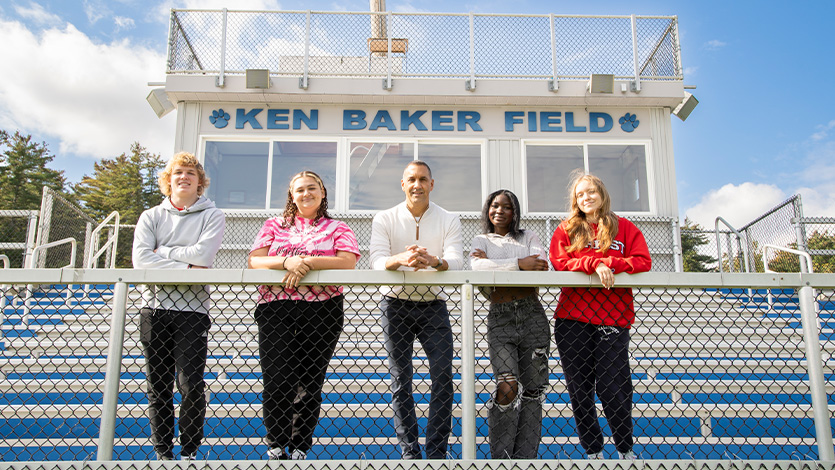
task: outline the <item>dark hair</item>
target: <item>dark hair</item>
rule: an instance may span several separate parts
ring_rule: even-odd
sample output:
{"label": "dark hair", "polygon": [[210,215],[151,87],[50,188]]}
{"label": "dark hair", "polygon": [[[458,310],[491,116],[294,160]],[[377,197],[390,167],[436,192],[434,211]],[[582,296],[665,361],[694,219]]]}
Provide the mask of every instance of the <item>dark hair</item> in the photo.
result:
{"label": "dark hair", "polygon": [[429,177],[432,178],[432,173],[431,169],[427,163],[423,161],[419,160],[412,160],[404,169],[404,170],[410,166],[421,166],[426,168],[429,174]]}
{"label": "dark hair", "polygon": [[490,207],[495,199],[500,195],[504,195],[509,199],[513,212],[513,216],[509,228],[509,233],[514,240],[519,240],[524,232],[520,227],[521,221],[521,214],[519,201],[515,194],[509,190],[501,189],[490,194],[487,198],[482,211],[482,224],[484,233],[495,233],[495,229],[494,224],[490,221],[489,214]]}
{"label": "dark hair", "polygon": [[323,192],[323,197],[317,212],[316,217],[311,224],[315,225],[323,218],[330,218],[328,211],[327,190],[320,176],[312,171],[306,170],[297,174],[292,177],[288,186],[287,199],[283,216],[284,220],[283,225],[286,228],[295,225],[295,219],[298,209],[293,201],[292,190],[294,182],[298,179],[304,177],[312,177],[318,184]]}

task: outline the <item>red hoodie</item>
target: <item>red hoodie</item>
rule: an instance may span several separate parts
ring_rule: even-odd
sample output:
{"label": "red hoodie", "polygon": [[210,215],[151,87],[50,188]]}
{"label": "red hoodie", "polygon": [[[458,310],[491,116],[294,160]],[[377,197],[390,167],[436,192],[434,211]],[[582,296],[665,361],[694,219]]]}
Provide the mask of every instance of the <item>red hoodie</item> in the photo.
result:
{"label": "red hoodie", "polygon": [[[570,245],[570,241],[565,229],[566,221],[562,222],[554,232],[550,245],[549,256],[555,270],[583,272],[590,275],[595,273],[595,269],[601,262],[618,273],[634,273],[650,271],[651,260],[644,236],[634,224],[624,218],[618,217],[618,233],[609,249],[604,253],[597,252],[597,238],[593,243],[579,251],[569,253],[565,251]],[[561,293],[554,317],[575,320],[598,325],[611,325],[628,328],[633,324],[635,315],[632,288],[579,288],[563,287]],[[593,231],[597,234],[597,224],[591,224]]]}

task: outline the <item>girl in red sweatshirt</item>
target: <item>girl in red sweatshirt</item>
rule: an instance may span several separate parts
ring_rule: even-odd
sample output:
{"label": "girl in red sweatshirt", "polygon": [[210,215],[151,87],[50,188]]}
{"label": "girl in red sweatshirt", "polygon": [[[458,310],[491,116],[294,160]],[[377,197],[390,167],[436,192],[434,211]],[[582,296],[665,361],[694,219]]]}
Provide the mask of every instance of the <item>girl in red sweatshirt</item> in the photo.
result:
{"label": "girl in red sweatshirt", "polygon": [[622,459],[636,459],[633,449],[632,398],[631,372],[629,365],[629,331],[635,315],[631,288],[614,288],[615,274],[644,272],[649,271],[651,264],[648,247],[642,233],[630,222],[611,212],[611,199],[602,181],[595,176],[581,174],[570,184],[570,216],[558,226],[552,237],[549,256],[555,270],[575,271],[598,275],[604,288],[562,288],[555,316],[555,336],[581,444],[591,460],[603,458],[603,435],[598,422],[594,396],[596,390],[613,435],[616,449]]}

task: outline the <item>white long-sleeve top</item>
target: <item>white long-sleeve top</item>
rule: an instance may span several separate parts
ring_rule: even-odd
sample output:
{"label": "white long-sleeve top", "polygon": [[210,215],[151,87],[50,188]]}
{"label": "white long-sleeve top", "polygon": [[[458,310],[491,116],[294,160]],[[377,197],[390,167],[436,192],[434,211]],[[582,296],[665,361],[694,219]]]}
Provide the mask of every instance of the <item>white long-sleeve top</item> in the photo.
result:
{"label": "white long-sleeve top", "polygon": [[[478,249],[486,253],[487,259],[471,258],[471,269],[483,271],[520,271],[518,260],[535,254],[542,259],[548,262],[548,253],[534,231],[524,230],[520,241],[515,239],[508,234],[503,236],[494,233],[480,234],[474,238],[471,245],[471,253]],[[493,287],[484,286],[478,289],[489,300]]]}
{"label": "white long-sleeve top", "polygon": [[[450,270],[461,270],[464,264],[463,253],[462,230],[460,220],[457,216],[430,202],[426,211],[420,219],[419,238],[416,238],[416,221],[404,202],[394,207],[376,214],[373,219],[370,243],[370,261],[373,269],[386,270],[386,260],[393,255],[403,252],[407,246],[414,245],[425,247],[430,255],[442,258],[446,261]],[[445,298],[440,287],[435,286],[390,286],[380,286],[380,292],[384,295],[414,301],[428,301]],[[402,266],[399,270],[409,271],[414,269]]]}

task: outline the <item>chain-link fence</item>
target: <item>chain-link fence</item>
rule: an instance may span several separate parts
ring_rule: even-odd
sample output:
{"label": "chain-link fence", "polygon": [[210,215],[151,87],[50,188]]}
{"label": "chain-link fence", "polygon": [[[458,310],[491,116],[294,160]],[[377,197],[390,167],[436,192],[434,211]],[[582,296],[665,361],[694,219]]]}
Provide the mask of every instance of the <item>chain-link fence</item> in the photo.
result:
{"label": "chain-link fence", "polygon": [[173,10],[171,18],[167,74],[197,73],[241,74],[248,69],[267,69],[276,76],[391,76],[412,77],[586,79],[593,73],[614,74],[617,79],[682,80],[676,17],[614,16],[506,15],[414,13],[266,12],[191,10]]}
{"label": "chain-link fence", "polygon": [[0,255],[4,255],[8,258],[10,267],[26,267],[27,256],[31,254],[36,242],[35,236],[39,211],[25,210],[1,210],[0,215]]}
{"label": "chain-link fence", "polygon": [[[281,216],[281,212],[257,211],[237,211],[226,213],[226,228],[222,245],[215,262],[215,267],[235,269],[246,267],[248,255],[257,234],[266,219],[272,217]],[[647,241],[653,261],[652,271],[675,271],[674,255],[675,251],[673,219],[665,217],[628,217],[643,233]],[[356,236],[362,255],[357,265],[357,269],[370,269],[369,245],[373,213],[355,213],[343,214],[333,213],[332,217],[348,224]],[[555,230],[562,219],[553,217],[533,216],[523,216],[522,226],[537,233],[543,244],[547,247]],[[470,243],[475,237],[483,232],[480,215],[460,215],[464,248],[465,269],[469,269]]]}
{"label": "chain-link fence", "polygon": [[[38,226],[36,246],[42,246],[68,239],[75,240],[75,255],[73,267],[80,267],[84,266],[87,254],[86,249],[89,245],[90,234],[97,222],[83,212],[79,207],[54,190],[44,186],[41,210],[41,217]],[[37,256],[33,266],[37,268],[58,268],[68,266],[72,258],[72,245],[68,243],[62,243],[56,246],[49,247]]]}
{"label": "chain-link fence", "polygon": [[[475,457],[490,457],[490,413],[506,400],[497,396],[497,382],[507,382],[508,372],[518,378],[519,413],[533,402],[531,393],[541,391],[541,440],[535,456],[545,459],[585,458],[576,427],[570,384],[588,392],[589,381],[565,375],[566,357],[585,355],[554,341],[552,316],[564,292],[555,284],[583,289],[591,281],[584,275],[560,273],[537,273],[538,294],[527,305],[541,304],[545,312],[497,325],[479,285],[497,284],[490,272],[451,272],[435,274],[448,299],[419,312],[412,306],[382,314],[379,284],[395,280],[383,271],[319,272],[320,283],[345,285],[343,322],[301,300],[284,311],[259,311],[257,284],[280,281],[281,274],[265,270],[192,272],[211,286],[210,325],[206,338],[205,389],[195,398],[190,382],[167,376],[161,402],[172,399],[176,420],[149,411],[149,354],[142,340],[164,340],[159,330],[150,336],[139,287],[132,280],[165,283],[189,281],[141,270],[76,272],[71,292],[58,270],[52,275],[17,270],[0,274],[8,304],[3,310],[0,448],[4,460],[83,460],[93,457],[102,427],[103,400],[111,318],[120,306],[113,282],[127,282],[127,318],[116,409],[114,459],[143,460],[156,458],[150,422],[172,426],[174,454],[181,452],[180,442],[193,420],[190,410],[206,397],[205,436],[196,452],[199,459],[267,459],[268,441],[307,451],[307,459],[399,459],[404,429],[411,429],[408,416],[394,424],[393,396],[399,397],[401,410],[414,406],[420,445],[427,434],[445,436],[443,426],[429,424],[451,406],[451,432],[447,457],[462,459],[469,437],[467,413],[475,413]],[[635,453],[642,459],[726,459],[765,460],[818,459],[815,417],[832,418],[825,404],[817,413],[812,403],[815,391],[802,346],[818,337],[823,369],[825,393],[835,393],[831,313],[835,307],[835,281],[826,276],[813,279],[820,322],[806,338],[802,331],[800,277],[751,275],[725,286],[718,276],[705,275],[703,280],[650,273],[616,278],[618,283],[633,282],[636,321],[630,330],[593,328],[581,334],[618,336],[621,349],[627,340],[628,374],[607,394],[607,374],[596,383],[599,400],[592,406],[604,436],[604,456],[617,458],[612,429],[624,429],[624,419],[632,422]],[[497,347],[500,332],[527,332],[538,315],[547,316],[547,352],[545,361],[524,361],[543,352],[520,347],[518,366],[496,371],[508,354]],[[26,310],[10,293],[14,283],[51,283]],[[437,315],[442,321],[410,330],[418,339],[397,337],[405,320],[398,313]],[[400,358],[401,369],[411,367],[413,389],[393,388],[391,357]],[[166,353],[172,343],[186,358],[200,357],[187,352],[192,340],[182,336],[155,351]],[[272,438],[265,429],[264,380],[269,385]],[[404,284],[428,282],[423,273],[396,273]],[[169,299],[186,298],[192,290],[184,285],[165,289]],[[313,436],[309,450],[290,431],[306,428]],[[157,328],[168,329],[178,316],[157,312]],[[530,378],[537,365],[546,367],[547,385]],[[322,400],[318,420],[309,420],[317,404],[314,396],[320,382]],[[199,322],[192,319],[169,332],[200,329]],[[611,300],[628,302],[627,290],[615,291]],[[280,336],[284,325],[298,333],[295,338]],[[508,273],[503,282],[508,285],[524,273]],[[272,320],[277,342],[264,335]],[[475,284],[476,296],[468,297],[467,280]],[[176,370],[193,371],[193,365],[178,362]],[[443,308],[449,309],[449,330],[445,330]],[[632,405],[619,401],[630,388]],[[268,379],[264,371],[272,365],[280,368]],[[434,324],[444,334],[427,335]],[[439,365],[451,360],[451,375]],[[452,397],[443,396],[451,378]],[[562,341],[582,335],[561,333]],[[475,322],[467,321],[471,305]],[[303,370],[292,366],[311,361]],[[432,393],[444,398],[433,404]],[[755,288],[753,295],[739,286]]]}

